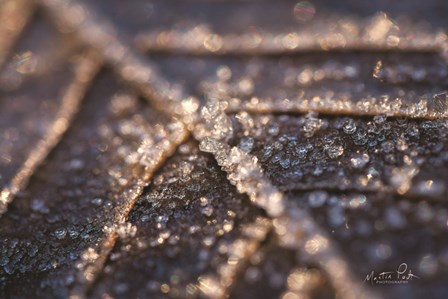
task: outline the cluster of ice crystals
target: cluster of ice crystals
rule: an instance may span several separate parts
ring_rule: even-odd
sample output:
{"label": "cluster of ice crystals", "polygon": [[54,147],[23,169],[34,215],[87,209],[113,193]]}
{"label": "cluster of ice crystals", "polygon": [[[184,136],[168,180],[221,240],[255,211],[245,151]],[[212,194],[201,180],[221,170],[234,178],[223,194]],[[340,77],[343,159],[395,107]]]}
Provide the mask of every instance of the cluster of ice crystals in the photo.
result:
{"label": "cluster of ice crystals", "polygon": [[201,113],[206,125],[206,129],[210,132],[211,136],[219,140],[225,139],[230,137],[233,131],[233,127],[230,118],[226,115],[225,110],[227,106],[227,103],[222,101],[210,101],[202,108]]}
{"label": "cluster of ice crystals", "polygon": [[312,137],[316,131],[317,132],[324,124],[323,120],[318,118],[318,114],[314,112],[310,112],[306,115],[303,129],[306,137]]}

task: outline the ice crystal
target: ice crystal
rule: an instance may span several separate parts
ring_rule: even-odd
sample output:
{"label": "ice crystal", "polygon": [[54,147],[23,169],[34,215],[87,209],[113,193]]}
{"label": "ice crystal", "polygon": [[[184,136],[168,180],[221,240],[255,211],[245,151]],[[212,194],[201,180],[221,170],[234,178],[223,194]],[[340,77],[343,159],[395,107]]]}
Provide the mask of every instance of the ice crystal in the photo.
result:
{"label": "ice crystal", "polygon": [[[441,29],[446,21],[432,11],[442,3],[411,1],[408,9],[397,3],[389,13],[377,12],[377,4],[366,5],[364,14],[345,14],[352,1],[343,1],[341,11],[326,3],[247,3],[242,6],[218,4],[220,14],[251,17],[217,18],[207,2],[184,5],[135,3],[130,10],[117,1],[36,1],[58,25],[57,39],[41,23],[42,17],[30,18],[33,6],[25,0],[8,0],[0,8],[0,55],[0,89],[4,106],[0,113],[0,207],[1,217],[0,297],[169,297],[176,298],[207,297],[358,298],[426,296],[444,297],[447,253],[444,237],[448,215],[444,202],[446,191],[447,129],[446,79],[447,37]],[[404,254],[424,283],[378,289],[361,282],[367,273],[401,263]],[[29,35],[7,55],[28,19],[33,21]],[[108,69],[96,76],[99,60],[104,60],[126,86],[119,86]],[[419,11],[425,23],[408,14],[407,10]],[[181,27],[173,24],[173,15],[185,22]],[[180,143],[190,134],[197,142]],[[72,34],[83,46],[70,42]],[[147,57],[137,51],[150,51]]]}

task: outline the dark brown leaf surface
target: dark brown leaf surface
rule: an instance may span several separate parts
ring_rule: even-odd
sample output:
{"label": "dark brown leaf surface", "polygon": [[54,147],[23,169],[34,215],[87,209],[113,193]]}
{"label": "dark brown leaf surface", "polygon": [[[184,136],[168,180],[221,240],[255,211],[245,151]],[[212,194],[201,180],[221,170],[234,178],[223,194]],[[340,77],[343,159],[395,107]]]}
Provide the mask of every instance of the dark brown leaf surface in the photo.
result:
{"label": "dark brown leaf surface", "polygon": [[[448,204],[448,71],[447,2],[441,0],[361,3],[353,0],[331,1],[133,1],[35,0],[32,5],[22,1],[6,0],[0,4],[0,234],[0,298],[400,298],[446,298],[448,293]],[[399,277],[396,272],[403,263],[408,268]]]}

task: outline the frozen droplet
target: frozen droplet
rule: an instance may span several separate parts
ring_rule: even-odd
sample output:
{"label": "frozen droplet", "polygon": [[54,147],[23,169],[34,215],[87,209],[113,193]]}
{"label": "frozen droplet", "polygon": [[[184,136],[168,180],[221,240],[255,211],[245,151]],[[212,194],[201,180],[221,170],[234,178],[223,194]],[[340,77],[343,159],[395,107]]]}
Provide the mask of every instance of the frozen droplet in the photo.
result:
{"label": "frozen droplet", "polygon": [[328,212],[328,219],[331,226],[336,227],[344,224],[345,222],[345,218],[344,213],[342,207],[338,206],[333,206]]}
{"label": "frozen droplet", "polygon": [[328,197],[328,194],[324,191],[316,191],[311,193],[310,193],[308,197],[308,202],[310,206],[316,208],[322,206],[326,201]]}
{"label": "frozen droplet", "polygon": [[277,124],[272,124],[268,129],[268,133],[273,136],[276,136],[279,132],[279,128]]}
{"label": "frozen droplet", "polygon": [[2,256],[0,259],[0,266],[4,266],[8,264],[9,262],[9,258],[6,256]]}
{"label": "frozen droplet", "polygon": [[355,209],[366,206],[367,200],[367,199],[365,195],[356,195],[350,199],[349,204],[350,208]]}
{"label": "frozen droplet", "polygon": [[385,260],[389,258],[392,254],[392,249],[390,245],[386,243],[379,243],[372,247],[370,251],[370,254],[374,260]]}
{"label": "frozen droplet", "polygon": [[3,267],[3,268],[6,273],[10,275],[14,273],[14,269],[12,265],[10,264],[8,264]]}
{"label": "frozen droplet", "polygon": [[39,212],[44,214],[49,213],[49,209],[48,208],[43,200],[39,199],[35,198],[37,199],[33,199],[31,203],[31,209],[36,212]]}
{"label": "frozen droplet", "polygon": [[204,207],[205,206],[209,205],[211,202],[212,201],[208,198],[206,197],[202,197],[198,200],[200,201],[200,205]]}
{"label": "frozen droplet", "polygon": [[206,216],[209,217],[212,215],[214,210],[212,206],[208,205],[206,206],[201,208],[201,213]]}
{"label": "frozen droplet", "polygon": [[343,128],[343,131],[347,134],[352,134],[356,131],[356,127],[357,128],[355,123],[352,119],[348,119],[344,124],[342,128]]}
{"label": "frozen droplet", "polygon": [[426,181],[421,181],[416,184],[417,188],[416,186],[417,191],[421,193],[422,194],[432,195],[436,196],[444,194],[445,190],[445,184],[440,181],[428,180],[424,180]]}
{"label": "frozen droplet", "polygon": [[323,168],[320,166],[316,166],[314,170],[312,172],[313,175],[316,176],[320,176],[323,172]]}
{"label": "frozen droplet", "polygon": [[434,212],[430,205],[426,202],[424,201],[418,204],[416,212],[416,215],[419,220],[423,222],[428,222],[432,220],[434,216]]}
{"label": "frozen droplet", "polygon": [[337,146],[332,146],[328,147],[327,152],[328,156],[333,159],[338,157],[342,155],[344,151],[344,148],[340,145],[335,145]]}
{"label": "frozen droplet", "polygon": [[438,262],[436,258],[432,255],[428,254],[430,255],[426,255],[420,260],[419,265],[419,274],[420,274],[427,277],[431,276],[437,273],[438,269]]}
{"label": "frozen droplet", "polygon": [[234,225],[234,221],[232,220],[224,220],[223,229],[225,232],[229,232],[233,229]]}
{"label": "frozen droplet", "polygon": [[93,200],[92,198],[92,202],[91,200],[92,204],[93,204],[97,206],[100,206],[103,202],[104,201],[100,198],[94,198]]}
{"label": "frozen droplet", "polygon": [[290,164],[290,159],[286,158],[284,158],[280,160],[280,164],[282,168],[287,169],[289,168]]}
{"label": "frozen droplet", "polygon": [[202,228],[198,225],[193,225],[189,227],[189,232],[190,234],[194,234],[200,231],[201,229]]}
{"label": "frozen droplet", "polygon": [[253,148],[254,144],[254,142],[253,138],[249,137],[243,137],[240,142],[239,144],[239,148],[240,148],[244,151],[249,153]]}
{"label": "frozen droplet", "polygon": [[399,137],[396,141],[396,146],[397,150],[402,151],[404,151],[408,149],[408,146],[404,137]]}
{"label": "frozen droplet", "polygon": [[273,152],[273,148],[270,146],[266,146],[264,149],[262,158],[260,159],[264,162],[266,161],[272,156]]}
{"label": "frozen droplet", "polygon": [[402,213],[397,209],[394,207],[390,207],[386,209],[385,214],[385,221],[390,227],[398,229],[404,227],[406,224],[406,220]]}
{"label": "frozen droplet", "polygon": [[166,229],[164,230],[159,233],[159,238],[161,238],[165,240],[167,239],[171,236],[171,232],[168,230]]}
{"label": "frozen droplet", "polygon": [[386,120],[387,116],[386,118],[386,115],[382,114],[381,115],[377,115],[373,117],[374,122],[378,124],[383,124]]}
{"label": "frozen droplet", "polygon": [[69,168],[73,170],[78,170],[84,168],[84,162],[82,160],[78,159],[75,159],[71,160],[69,164]]}
{"label": "frozen droplet", "polygon": [[210,247],[215,241],[215,237],[213,236],[208,236],[203,239],[203,244],[208,247]]}
{"label": "frozen droplet", "polygon": [[65,238],[66,234],[67,234],[67,230],[64,228],[58,228],[54,233],[55,237],[59,239],[61,239]]}
{"label": "frozen droplet", "polygon": [[370,158],[368,154],[366,153],[362,153],[364,154],[357,154],[353,156],[350,160],[351,164],[354,168],[360,169],[364,167],[370,160]]}
{"label": "frozen droplet", "polygon": [[68,233],[71,238],[75,238],[79,236],[79,231],[74,227],[69,227],[67,231],[68,231]]}
{"label": "frozen droplet", "polygon": [[359,221],[355,227],[356,231],[362,236],[367,236],[371,234],[372,230],[372,228],[370,222],[362,220],[360,221]]}
{"label": "frozen droplet", "polygon": [[354,134],[353,138],[353,142],[357,145],[365,145],[368,141],[367,133],[363,130],[361,129],[355,134]]}
{"label": "frozen droplet", "polygon": [[272,163],[276,163],[280,161],[282,158],[282,156],[280,155],[274,155],[271,160]]}

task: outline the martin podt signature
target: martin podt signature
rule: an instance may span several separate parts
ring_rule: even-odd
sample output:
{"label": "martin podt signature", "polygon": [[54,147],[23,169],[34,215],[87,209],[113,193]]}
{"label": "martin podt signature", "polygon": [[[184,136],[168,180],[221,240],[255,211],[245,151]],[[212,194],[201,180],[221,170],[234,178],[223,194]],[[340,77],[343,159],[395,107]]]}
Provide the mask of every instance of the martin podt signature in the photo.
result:
{"label": "martin podt signature", "polygon": [[406,263],[401,263],[395,271],[385,271],[377,274],[373,271],[366,275],[364,282],[369,282],[373,285],[374,284],[406,284],[414,279],[418,279],[419,277],[413,274],[411,270]]}

